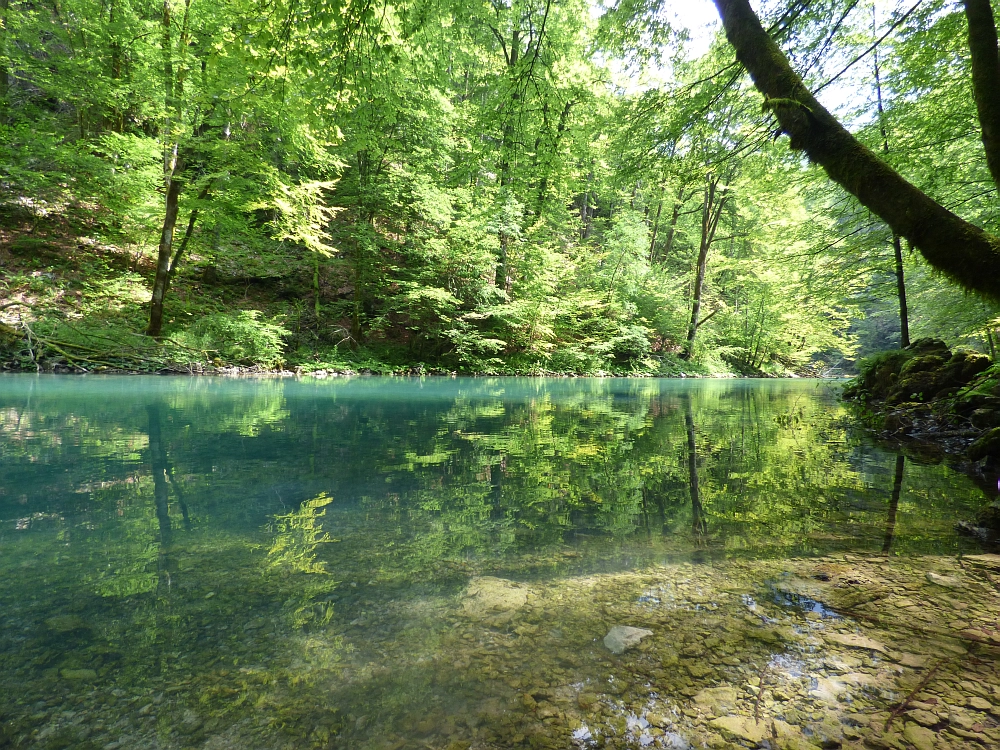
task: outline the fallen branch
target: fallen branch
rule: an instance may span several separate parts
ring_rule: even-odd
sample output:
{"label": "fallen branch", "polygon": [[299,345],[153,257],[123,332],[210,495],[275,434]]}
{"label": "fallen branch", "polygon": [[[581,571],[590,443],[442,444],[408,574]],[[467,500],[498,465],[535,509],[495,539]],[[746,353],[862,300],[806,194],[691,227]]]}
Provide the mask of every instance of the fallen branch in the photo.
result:
{"label": "fallen branch", "polygon": [[906,711],[913,699],[928,686],[934,677],[946,663],[953,660],[941,659],[933,668],[927,672],[917,685],[890,714],[885,723],[883,731],[888,731],[892,722]]}

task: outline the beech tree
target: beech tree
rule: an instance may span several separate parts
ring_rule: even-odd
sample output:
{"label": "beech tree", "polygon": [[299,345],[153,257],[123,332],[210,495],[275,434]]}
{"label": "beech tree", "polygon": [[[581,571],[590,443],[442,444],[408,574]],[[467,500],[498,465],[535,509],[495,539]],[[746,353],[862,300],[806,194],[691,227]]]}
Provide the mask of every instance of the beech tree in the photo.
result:
{"label": "beech tree", "polygon": [[[764,28],[748,0],[715,0],[727,38],[764,98],[763,109],[773,113],[794,150],[803,151],[811,161],[823,167],[829,176],[887,223],[894,232],[910,240],[932,266],[955,279],[966,288],[1000,300],[1000,239],[956,215],[909,182],[867,147],[858,141],[810,92],[770,34]],[[995,24],[989,0],[968,0],[965,4],[970,30],[970,47],[973,51],[973,81],[988,159],[994,159],[1000,112],[993,99],[1000,96],[1000,67],[997,63],[997,40]]]}

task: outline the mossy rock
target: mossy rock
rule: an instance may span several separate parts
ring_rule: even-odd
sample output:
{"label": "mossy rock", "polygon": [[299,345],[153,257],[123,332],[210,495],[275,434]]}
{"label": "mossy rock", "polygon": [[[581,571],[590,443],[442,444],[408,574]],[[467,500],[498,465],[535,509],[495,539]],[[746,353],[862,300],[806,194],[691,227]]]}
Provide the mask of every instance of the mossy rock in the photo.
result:
{"label": "mossy rock", "polygon": [[940,370],[950,359],[935,353],[913,357],[903,364],[899,371],[900,380],[917,373],[921,373]]}
{"label": "mossy rock", "polygon": [[990,429],[996,427],[1000,427],[1000,411],[994,408],[987,408],[974,409],[969,419],[972,425],[978,429]]}
{"label": "mossy rock", "polygon": [[965,355],[960,361],[962,365],[961,378],[967,382],[971,382],[975,378],[987,371],[992,367],[992,363],[989,357],[974,353],[960,353]]}
{"label": "mossy rock", "polygon": [[927,337],[916,340],[903,350],[909,352],[915,355],[927,354],[937,352],[949,352],[948,345],[941,339]]}
{"label": "mossy rock", "polygon": [[979,461],[985,458],[1000,459],[1000,428],[994,428],[977,439],[969,448],[967,454],[972,461]]}

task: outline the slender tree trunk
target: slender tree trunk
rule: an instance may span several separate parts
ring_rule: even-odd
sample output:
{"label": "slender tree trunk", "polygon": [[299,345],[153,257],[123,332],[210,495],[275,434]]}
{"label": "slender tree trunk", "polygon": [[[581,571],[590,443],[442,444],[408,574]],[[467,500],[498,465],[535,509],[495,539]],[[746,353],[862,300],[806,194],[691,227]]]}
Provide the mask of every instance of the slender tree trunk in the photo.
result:
{"label": "slender tree trunk", "polygon": [[174,73],[172,52],[171,17],[169,0],[164,0],[162,8],[161,31],[161,51],[164,104],[166,115],[161,136],[164,142],[164,185],[165,189],[164,216],[159,243],[156,268],[151,298],[149,319],[146,331],[148,336],[159,337],[162,329],[164,297],[167,291],[170,263],[173,253],[174,237],[179,207],[180,192],[182,187],[181,176],[184,167],[179,150],[179,145],[173,137],[171,115],[174,108]]}
{"label": "slender tree trunk", "polygon": [[908,323],[908,312],[901,241],[899,235],[894,235],[893,240],[897,293],[900,321],[900,329],[901,347],[905,348],[911,344]]}
{"label": "slender tree trunk", "polygon": [[[910,345],[908,322],[908,310],[906,296],[905,278],[901,242],[901,237],[894,232],[892,241],[894,252],[895,271],[897,286],[897,294],[900,323],[900,347],[905,348]],[[883,141],[883,151],[887,157],[890,153],[890,147],[883,103],[878,54],[877,48],[874,52],[874,71],[877,99],[877,107],[880,129]],[[873,5],[873,35],[875,30],[875,22],[874,17],[875,9]]]}
{"label": "slender tree trunk", "polygon": [[988,167],[995,183],[1000,187],[1000,56],[996,25],[990,0],[964,0],[964,7],[969,29],[969,45],[971,56],[972,80],[975,100],[981,128],[981,135]]}
{"label": "slender tree trunk", "polygon": [[872,151],[857,141],[809,92],[780,49],[763,28],[748,0],[714,0],[723,22],[727,37],[758,88],[765,96],[764,107],[775,114],[793,149],[804,151],[811,161],[823,166],[829,176],[888,224],[895,233],[907,238],[921,253],[931,266],[952,277],[966,288],[1000,300],[1000,239],[965,221],[933,200],[898,174]]}
{"label": "slender tree trunk", "polygon": [[988,327],[986,330],[986,334],[989,351],[991,360],[996,361],[996,349],[994,337],[992,332]]}
{"label": "slender tree trunk", "polygon": [[146,332],[148,336],[159,337],[162,329],[164,299],[169,285],[170,265],[174,247],[174,237],[178,214],[182,180],[180,176],[183,166],[179,156],[175,155],[173,161],[173,167],[166,177],[166,191],[164,219],[159,244],[156,268],[151,299],[149,320]]}
{"label": "slender tree trunk", "polygon": [[9,106],[8,100],[9,88],[9,71],[7,67],[2,61],[6,55],[9,0],[0,0],[0,118],[6,118],[7,113]]}
{"label": "slender tree trunk", "polygon": [[698,330],[704,281],[707,270],[708,255],[715,236],[719,220],[728,197],[725,193],[716,201],[720,179],[708,175],[705,190],[702,215],[701,238],[692,298],[692,310],[685,347],[681,357],[689,360],[693,353],[695,340]]}
{"label": "slender tree trunk", "polygon": [[882,550],[883,554],[889,554],[893,542],[899,502],[901,494],[901,489],[904,476],[905,462],[905,457],[900,453],[896,458],[893,488],[891,496],[884,540]]}
{"label": "slender tree trunk", "polygon": [[671,253],[676,234],[679,217],[684,201],[684,189],[683,185],[678,192],[677,198],[673,206],[671,219],[666,239],[661,257],[666,257]]}
{"label": "slender tree trunk", "polygon": [[655,246],[663,204],[663,195],[665,191],[665,186],[661,186],[661,190],[651,234],[649,254],[649,262],[652,263],[656,260]]}

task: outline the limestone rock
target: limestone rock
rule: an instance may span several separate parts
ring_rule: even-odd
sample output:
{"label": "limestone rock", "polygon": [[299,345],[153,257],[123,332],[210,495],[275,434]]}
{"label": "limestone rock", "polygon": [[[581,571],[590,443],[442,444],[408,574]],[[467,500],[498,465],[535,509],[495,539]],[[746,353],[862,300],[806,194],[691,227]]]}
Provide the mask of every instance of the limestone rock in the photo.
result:
{"label": "limestone rock", "polygon": [[709,723],[715,728],[721,730],[724,734],[756,744],[760,744],[769,735],[766,724],[762,722],[757,722],[751,717],[731,715],[714,719]]}
{"label": "limestone rock", "polygon": [[958,588],[963,586],[962,582],[958,577],[943,575],[930,571],[926,573],[926,578],[929,582],[942,587],[949,588]]}
{"label": "limestone rock", "polygon": [[796,744],[794,741],[802,737],[799,730],[784,721],[778,720],[764,720],[757,722],[753,717],[733,715],[712,719],[710,725],[731,737],[760,745],[765,740],[776,734],[781,745]]}
{"label": "limestone rock", "polygon": [[45,623],[48,628],[58,633],[66,633],[78,630],[89,629],[88,625],[83,619],[76,615],[68,615],[59,615],[46,619]]}
{"label": "limestone rock", "polygon": [[827,641],[852,648],[875,651],[881,653],[886,653],[886,649],[884,645],[872,639],[865,636],[855,634],[835,633],[831,633],[824,636]]}
{"label": "limestone rock", "polygon": [[918,724],[925,727],[931,727],[939,723],[940,719],[937,715],[925,710],[917,709],[909,712],[907,716]]}
{"label": "limestone rock", "polygon": [[1000,554],[981,554],[979,555],[969,555],[963,556],[963,560],[977,566],[984,567],[995,570],[1000,570]]}
{"label": "limestone rock", "polygon": [[709,710],[716,715],[729,712],[735,708],[738,696],[736,691],[733,687],[727,686],[704,689],[695,695],[692,700],[697,705]]}
{"label": "limestone rock", "polygon": [[993,711],[994,709],[993,705],[988,701],[975,695],[968,700],[967,704],[972,708],[983,711]]}
{"label": "limestone rock", "polygon": [[603,640],[604,644],[612,653],[621,654],[626,650],[639,644],[643,638],[653,635],[653,631],[645,629],[628,626],[617,625],[612,627]]}
{"label": "limestone rock", "polygon": [[484,576],[471,579],[462,604],[465,614],[477,618],[499,615],[509,617],[527,603],[529,588],[512,581],[495,577]]}
{"label": "limestone rock", "polygon": [[936,746],[936,736],[934,732],[929,729],[920,726],[914,723],[907,723],[903,733],[904,738],[917,750],[934,750]]}

